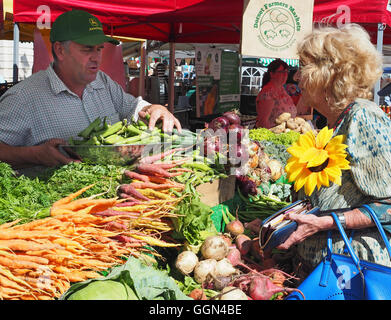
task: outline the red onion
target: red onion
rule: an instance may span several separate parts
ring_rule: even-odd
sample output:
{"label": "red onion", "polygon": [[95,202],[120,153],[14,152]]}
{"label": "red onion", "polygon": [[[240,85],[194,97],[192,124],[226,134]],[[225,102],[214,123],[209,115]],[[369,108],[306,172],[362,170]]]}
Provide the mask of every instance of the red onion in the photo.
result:
{"label": "red onion", "polygon": [[227,118],[230,124],[241,124],[241,120],[238,114],[234,111],[228,111],[224,113],[223,112],[223,116]]}
{"label": "red onion", "polygon": [[230,124],[229,120],[225,117],[221,116],[214,119],[208,124],[208,128],[212,129],[213,130],[223,129],[227,128]]}
{"label": "red onion", "polygon": [[236,135],[236,142],[238,143],[241,139],[243,135],[243,129],[244,129],[241,125],[237,124],[232,124],[228,126],[228,130],[230,137],[230,139],[234,138],[235,133]]}

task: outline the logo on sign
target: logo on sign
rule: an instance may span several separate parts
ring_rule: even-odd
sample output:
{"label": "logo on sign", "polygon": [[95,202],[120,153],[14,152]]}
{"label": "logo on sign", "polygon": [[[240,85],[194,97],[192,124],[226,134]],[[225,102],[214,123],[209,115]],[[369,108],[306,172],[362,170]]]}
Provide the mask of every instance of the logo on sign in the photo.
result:
{"label": "logo on sign", "polygon": [[273,2],[266,4],[261,8],[256,17],[253,28],[258,29],[258,40],[266,47],[275,51],[282,51],[291,47],[296,42],[295,34],[301,30],[300,18],[296,12],[295,8],[291,5],[281,2]]}

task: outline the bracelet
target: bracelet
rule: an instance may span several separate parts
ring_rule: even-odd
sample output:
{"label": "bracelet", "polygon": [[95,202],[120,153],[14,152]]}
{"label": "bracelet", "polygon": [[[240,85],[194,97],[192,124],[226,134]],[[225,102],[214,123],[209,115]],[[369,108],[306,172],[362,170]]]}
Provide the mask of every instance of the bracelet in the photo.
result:
{"label": "bracelet", "polygon": [[339,221],[344,229],[346,229],[346,221],[345,216],[343,212],[337,212],[336,214],[338,218]]}

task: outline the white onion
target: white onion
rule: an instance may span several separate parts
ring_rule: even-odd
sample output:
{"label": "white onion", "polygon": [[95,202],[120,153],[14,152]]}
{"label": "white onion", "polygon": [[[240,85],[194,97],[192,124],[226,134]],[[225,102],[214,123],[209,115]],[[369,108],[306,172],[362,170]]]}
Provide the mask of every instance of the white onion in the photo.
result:
{"label": "white onion", "polygon": [[215,269],[215,276],[218,277],[228,277],[237,273],[239,271],[235,268],[234,268],[230,261],[226,258],[223,258],[223,259],[217,262]]}
{"label": "white onion", "polygon": [[190,251],[182,251],[178,256],[176,260],[175,266],[182,274],[187,275],[191,273],[194,269],[199,260],[197,256],[194,252]]}
{"label": "white onion", "polygon": [[228,253],[229,248],[228,247],[227,243],[219,236],[209,236],[204,242],[201,247],[201,252],[202,256],[206,259],[214,259],[218,261],[224,258]]}
{"label": "white onion", "polygon": [[215,268],[217,263],[217,261],[213,259],[205,259],[207,260],[202,260],[198,262],[194,269],[194,279],[199,283],[203,283],[214,277]]}
{"label": "white onion", "polygon": [[222,295],[220,296],[219,300],[248,300],[248,298],[246,294],[243,291],[236,287],[231,286],[227,286],[221,291]]}

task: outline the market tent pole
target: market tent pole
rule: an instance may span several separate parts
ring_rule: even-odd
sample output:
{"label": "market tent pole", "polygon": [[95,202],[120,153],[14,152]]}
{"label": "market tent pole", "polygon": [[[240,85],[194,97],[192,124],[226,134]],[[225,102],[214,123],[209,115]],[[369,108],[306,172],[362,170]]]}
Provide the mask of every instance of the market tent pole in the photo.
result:
{"label": "market tent pole", "polygon": [[[382,23],[378,23],[377,38],[377,49],[382,55],[383,47],[383,34],[386,27],[386,25]],[[378,106],[380,102],[380,100],[378,93],[379,89],[380,91],[381,83],[381,79],[380,79],[376,82],[374,92],[374,101]]]}
{"label": "market tent pole", "polygon": [[13,41],[13,82],[17,82],[18,81],[19,61],[19,28],[18,23],[14,23]]}
{"label": "market tent pole", "polygon": [[169,44],[170,48],[169,73],[169,90],[168,94],[169,100],[169,109],[171,113],[174,113],[175,92],[174,87],[174,80],[175,60],[175,42],[170,42]]}
{"label": "market tent pole", "polygon": [[145,95],[145,86],[146,58],[146,52],[147,42],[146,40],[140,43],[140,58],[139,85],[139,97],[140,95],[143,99]]}

